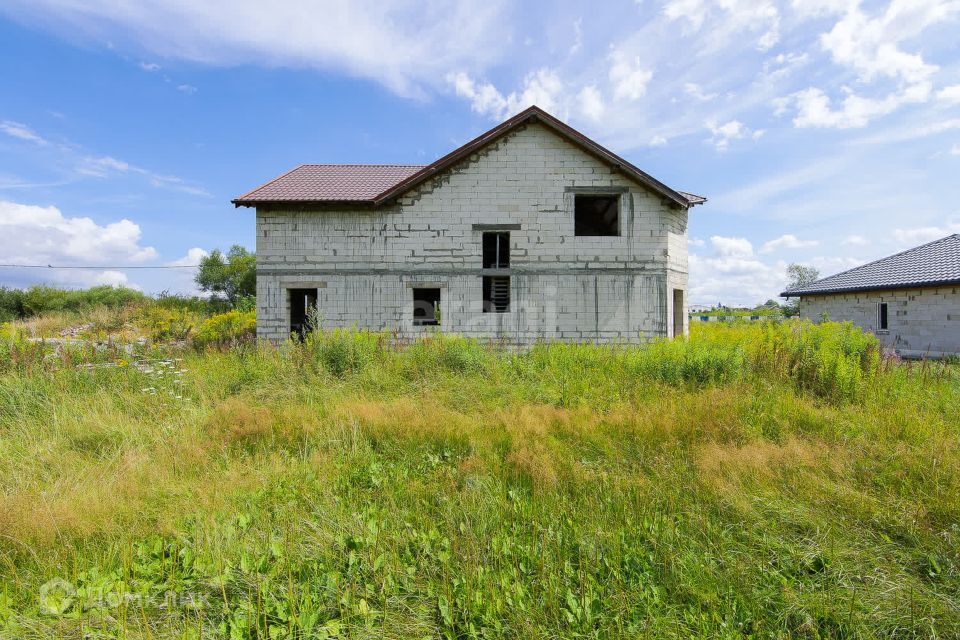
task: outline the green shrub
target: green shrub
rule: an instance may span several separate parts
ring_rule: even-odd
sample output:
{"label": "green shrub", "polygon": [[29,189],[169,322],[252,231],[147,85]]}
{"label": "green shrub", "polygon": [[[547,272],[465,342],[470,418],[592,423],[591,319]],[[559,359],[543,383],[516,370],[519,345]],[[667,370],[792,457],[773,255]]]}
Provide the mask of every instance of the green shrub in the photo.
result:
{"label": "green shrub", "polygon": [[207,298],[196,296],[188,296],[180,294],[173,294],[165,291],[158,294],[150,305],[170,310],[185,310],[196,314],[207,315],[226,312],[231,309],[225,301],[214,298]]}
{"label": "green shrub", "polygon": [[661,340],[655,342],[648,347],[631,353],[630,368],[632,373],[672,384],[684,383],[697,385],[718,384],[742,378],[748,373],[749,367],[744,350],[738,346],[728,346],[702,341],[673,340],[673,341]]}
{"label": "green shrub", "polygon": [[200,326],[193,340],[195,346],[199,348],[210,346],[222,346],[233,345],[254,340],[256,333],[256,317],[255,312],[230,311],[225,313],[212,316],[204,321]]}
{"label": "green shrub", "polygon": [[88,310],[95,307],[117,308],[146,302],[149,298],[140,291],[123,287],[115,287],[107,285],[75,290],[39,285],[24,290],[0,288],[0,319],[23,319],[50,312],[63,311],[70,311],[74,312]]}
{"label": "green shrub", "polygon": [[185,308],[172,308],[152,304],[143,308],[139,313],[138,322],[154,342],[166,342],[183,340],[187,339],[196,323],[196,315]]}
{"label": "green shrub", "polygon": [[824,322],[817,325],[805,320],[787,323],[766,325],[751,346],[753,363],[757,374],[791,380],[798,388],[831,400],[853,400],[863,393],[867,381],[878,374],[880,361],[880,346],[876,337],[863,331],[851,323]]}
{"label": "green shrub", "polygon": [[335,376],[342,377],[349,373],[355,373],[361,370],[383,351],[387,336],[383,334],[356,330],[337,329],[330,331],[314,331],[307,335],[303,348],[329,372]]}
{"label": "green shrub", "polygon": [[434,370],[447,370],[457,373],[479,372],[484,370],[492,359],[488,350],[477,340],[449,334],[437,334],[415,341],[407,350],[414,366],[418,371],[423,372]]}

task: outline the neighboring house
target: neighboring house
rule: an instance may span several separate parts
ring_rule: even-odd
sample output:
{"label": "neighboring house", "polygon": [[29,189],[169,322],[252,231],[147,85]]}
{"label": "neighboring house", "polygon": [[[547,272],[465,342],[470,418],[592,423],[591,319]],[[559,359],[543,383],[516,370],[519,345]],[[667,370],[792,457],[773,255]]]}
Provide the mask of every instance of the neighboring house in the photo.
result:
{"label": "neighboring house", "polygon": [[322,327],[354,327],[391,331],[404,338],[437,329],[524,345],[539,340],[637,341],[687,333],[687,210],[706,199],[668,187],[535,106],[531,107],[429,165],[302,165],[235,199],[234,205],[256,207],[257,301],[258,337],[279,341],[304,330],[314,307]]}
{"label": "neighboring house", "polygon": [[960,235],[956,234],[784,292],[783,296],[800,298],[800,315],[817,321],[823,317],[839,321],[851,321],[863,328],[876,334],[884,345],[907,357],[940,356],[960,353]]}

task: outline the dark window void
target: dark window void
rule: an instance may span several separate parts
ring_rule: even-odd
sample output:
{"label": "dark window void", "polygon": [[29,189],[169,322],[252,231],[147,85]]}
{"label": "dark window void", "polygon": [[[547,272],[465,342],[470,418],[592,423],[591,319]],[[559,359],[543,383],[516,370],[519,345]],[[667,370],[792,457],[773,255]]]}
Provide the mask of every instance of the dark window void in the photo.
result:
{"label": "dark window void", "polygon": [[504,313],[509,311],[511,293],[510,289],[511,285],[509,276],[483,276],[483,312],[488,313]]}
{"label": "dark window void", "polygon": [[441,288],[413,288],[413,324],[416,326],[435,326],[440,324],[440,312],[441,292]]}
{"label": "dark window void", "polygon": [[487,232],[482,235],[483,251],[483,261],[482,266],[484,269],[495,268],[508,268],[510,264],[510,236],[509,232]]}
{"label": "dark window void", "polygon": [[684,322],[685,318],[684,299],[684,291],[681,289],[673,289],[673,314],[674,326],[673,333],[674,337],[679,337],[684,335]]}
{"label": "dark window void", "polygon": [[613,195],[574,195],[575,236],[619,236],[619,196]]}
{"label": "dark window void", "polygon": [[882,302],[878,304],[878,330],[888,330],[888,303]]}
{"label": "dark window void", "polygon": [[290,303],[290,331],[302,339],[311,329],[310,325],[311,319],[315,314],[314,312],[317,306],[317,289],[289,289]]}

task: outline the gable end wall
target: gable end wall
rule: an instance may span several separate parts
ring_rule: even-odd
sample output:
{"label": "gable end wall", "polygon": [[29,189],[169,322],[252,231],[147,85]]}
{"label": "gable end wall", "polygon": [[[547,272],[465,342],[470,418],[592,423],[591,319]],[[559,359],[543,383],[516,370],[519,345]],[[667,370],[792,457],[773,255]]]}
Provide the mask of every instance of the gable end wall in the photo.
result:
{"label": "gable end wall", "polygon": [[[673,317],[672,288],[687,289],[686,210],[672,208],[654,194],[542,126],[528,124],[469,157],[443,175],[405,194],[394,205],[372,209],[262,210],[257,211],[258,334],[265,339],[282,340],[289,332],[287,288],[302,286],[317,287],[319,308],[326,327],[358,327],[389,330],[411,337],[431,330],[412,326],[412,287],[418,284],[442,285],[442,329],[479,337],[500,338],[523,344],[540,339],[635,341],[669,335]],[[475,225],[520,225],[511,230],[512,309],[507,314],[483,313],[481,306],[481,232]],[[608,189],[621,194],[621,237],[595,238],[573,236],[573,188]]]}

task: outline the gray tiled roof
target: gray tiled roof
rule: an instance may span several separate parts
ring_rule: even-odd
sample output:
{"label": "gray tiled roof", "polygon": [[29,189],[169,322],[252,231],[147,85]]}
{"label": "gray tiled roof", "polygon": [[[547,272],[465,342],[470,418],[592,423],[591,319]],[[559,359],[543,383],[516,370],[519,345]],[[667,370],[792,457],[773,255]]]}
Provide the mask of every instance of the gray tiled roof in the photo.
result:
{"label": "gray tiled roof", "polygon": [[796,296],[883,289],[896,289],[939,285],[960,284],[960,234],[955,234],[920,246],[816,281],[810,284],[783,292],[782,296]]}

